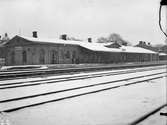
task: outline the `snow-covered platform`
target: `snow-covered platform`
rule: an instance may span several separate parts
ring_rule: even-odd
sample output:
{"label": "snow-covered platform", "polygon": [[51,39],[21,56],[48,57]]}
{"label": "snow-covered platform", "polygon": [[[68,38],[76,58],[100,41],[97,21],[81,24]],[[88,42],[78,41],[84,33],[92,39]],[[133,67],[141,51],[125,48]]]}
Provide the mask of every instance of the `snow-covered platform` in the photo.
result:
{"label": "snow-covered platform", "polygon": [[150,81],[123,87],[111,90],[109,90],[93,94],[82,96],[61,101],[46,104],[39,106],[24,109],[13,112],[6,114],[7,119],[9,119],[11,125],[125,125],[129,124],[139,117],[149,112],[163,104],[166,103],[166,77]]}

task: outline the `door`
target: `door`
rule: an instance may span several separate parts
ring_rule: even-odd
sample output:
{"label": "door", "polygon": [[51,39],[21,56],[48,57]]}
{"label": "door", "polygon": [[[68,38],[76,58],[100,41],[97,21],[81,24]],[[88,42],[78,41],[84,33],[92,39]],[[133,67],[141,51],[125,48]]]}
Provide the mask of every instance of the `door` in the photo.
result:
{"label": "door", "polygon": [[51,63],[54,64],[58,63],[58,52],[54,50],[52,50],[51,53]]}

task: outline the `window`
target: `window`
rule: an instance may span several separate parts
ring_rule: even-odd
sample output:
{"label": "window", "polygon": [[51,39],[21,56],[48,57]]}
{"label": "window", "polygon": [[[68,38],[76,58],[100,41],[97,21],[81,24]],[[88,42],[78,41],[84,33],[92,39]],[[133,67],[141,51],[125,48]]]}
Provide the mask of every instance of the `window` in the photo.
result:
{"label": "window", "polygon": [[58,55],[57,51],[53,50],[51,52],[51,63],[53,64],[58,63]]}
{"label": "window", "polygon": [[45,53],[44,49],[41,49],[40,51],[39,60],[40,64],[44,64],[45,62]]}
{"label": "window", "polygon": [[76,51],[73,51],[72,58],[76,58]]}
{"label": "window", "polygon": [[66,58],[70,58],[70,52],[68,50],[65,55]]}
{"label": "window", "polygon": [[73,51],[72,54],[72,63],[75,64],[76,62],[76,51]]}
{"label": "window", "polygon": [[64,59],[64,52],[65,51],[61,50],[61,58]]}
{"label": "window", "polygon": [[27,61],[27,54],[25,50],[22,52],[22,55],[23,63],[24,65]]}
{"label": "window", "polygon": [[9,63],[14,64],[15,64],[15,53],[14,50],[11,54],[11,62]]}

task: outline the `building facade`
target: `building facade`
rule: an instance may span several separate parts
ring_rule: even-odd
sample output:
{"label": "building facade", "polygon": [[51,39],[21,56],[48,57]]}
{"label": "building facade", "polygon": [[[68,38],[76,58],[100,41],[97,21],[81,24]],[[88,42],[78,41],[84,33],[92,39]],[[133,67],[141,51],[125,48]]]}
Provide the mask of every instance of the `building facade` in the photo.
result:
{"label": "building facade", "polygon": [[77,62],[78,54],[77,56],[78,51],[78,47],[76,46],[64,44],[43,43],[39,43],[28,41],[27,40],[17,36],[13,39],[6,45],[6,65],[25,65],[44,64],[58,64],[73,63],[77,63]]}
{"label": "building facade", "polygon": [[154,61],[158,59],[157,54],[158,53],[138,47],[118,46],[117,45],[105,46],[99,43],[93,43],[89,38],[89,41],[76,41],[66,40],[64,35],[62,39],[41,39],[37,38],[37,34],[36,33],[35,37],[30,37],[16,36],[10,40],[10,41],[5,44],[5,64],[8,65],[31,65],[52,64],[68,64],[89,63],[113,63],[132,62],[136,62],[141,61],[139,62],[148,61]]}

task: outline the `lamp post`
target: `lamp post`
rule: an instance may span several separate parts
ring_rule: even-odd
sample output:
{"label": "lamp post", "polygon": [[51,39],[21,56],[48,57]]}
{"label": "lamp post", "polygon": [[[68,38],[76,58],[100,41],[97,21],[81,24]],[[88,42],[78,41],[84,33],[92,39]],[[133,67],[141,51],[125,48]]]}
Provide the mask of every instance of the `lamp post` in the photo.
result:
{"label": "lamp post", "polygon": [[[167,0],[161,0],[160,5],[160,10],[161,10],[161,7],[164,6],[165,6],[166,10],[166,27],[165,32],[163,31],[161,26],[160,24],[160,28],[165,35],[166,36],[165,41],[167,45]],[[162,111],[160,114],[160,115],[167,116],[167,112],[163,113]],[[166,87],[166,97],[167,99],[167,85]],[[161,15],[158,15],[160,16],[161,19]],[[160,11],[160,14],[162,13]],[[167,71],[167,66],[166,69]],[[167,78],[166,81],[167,83]],[[166,100],[166,101],[167,101],[167,100]]]}

